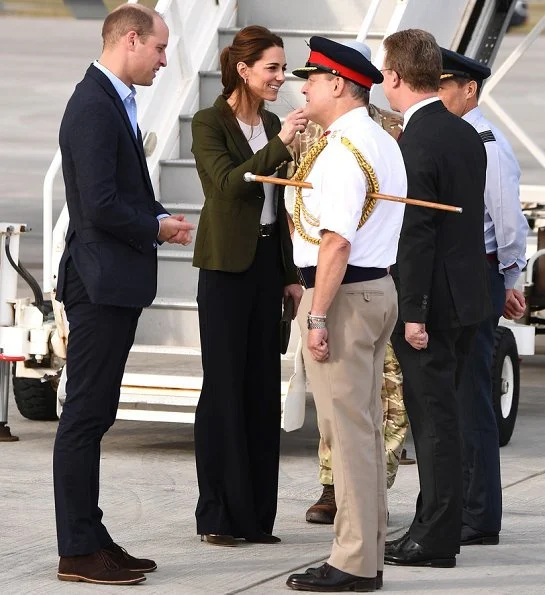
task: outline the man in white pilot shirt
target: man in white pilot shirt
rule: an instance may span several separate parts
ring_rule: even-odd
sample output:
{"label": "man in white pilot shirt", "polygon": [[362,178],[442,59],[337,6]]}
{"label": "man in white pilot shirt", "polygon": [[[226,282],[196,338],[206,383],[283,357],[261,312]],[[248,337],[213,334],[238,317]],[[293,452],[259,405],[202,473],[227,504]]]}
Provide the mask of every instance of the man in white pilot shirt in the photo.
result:
{"label": "man in white pilot shirt", "polygon": [[502,313],[507,319],[520,318],[525,308],[524,295],[513,287],[526,263],[525,255],[528,226],[522,212],[519,197],[520,168],[512,149],[503,134],[485,119],[478,105],[478,97],[484,80],[491,75],[490,68],[472,59],[442,47],[443,70],[439,95],[447,109],[470,123],[480,135],[487,153],[486,183],[484,201],[484,233],[493,308],[493,314],[479,325],[462,377],[457,396],[460,406],[460,424],[463,440],[463,462],[464,474],[462,523],[460,545],[493,545],[499,542],[502,511],[499,443],[498,430],[493,409],[491,370],[496,327]]}
{"label": "man in white pilot shirt", "polygon": [[[308,79],[301,92],[306,96],[305,116],[325,129],[324,137],[311,149],[298,168],[295,178],[313,183],[313,190],[298,191],[293,216],[294,230],[294,262],[300,269],[306,286],[298,316],[302,336],[305,367],[315,399],[320,430],[331,448],[338,510],[334,522],[335,536],[331,556],[324,566],[289,576],[287,586],[310,591],[337,590],[373,590],[381,587],[386,526],[386,476],[382,426],[382,406],[380,397],[385,349],[397,317],[397,294],[387,268],[396,261],[397,246],[404,210],[404,204],[377,200],[373,208],[365,198],[368,190],[406,197],[406,175],[401,153],[394,139],[368,116],[367,108],[371,84],[383,82],[382,74],[357,50],[320,37],[311,37],[310,56],[305,67],[294,71],[295,75]],[[369,178],[363,172],[368,168]]]}

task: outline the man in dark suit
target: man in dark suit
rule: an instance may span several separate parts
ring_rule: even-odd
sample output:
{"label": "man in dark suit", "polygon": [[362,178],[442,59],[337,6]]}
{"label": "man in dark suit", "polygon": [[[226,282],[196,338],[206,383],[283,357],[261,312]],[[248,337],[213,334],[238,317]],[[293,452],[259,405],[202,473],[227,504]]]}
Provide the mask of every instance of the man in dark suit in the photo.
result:
{"label": "man in dark suit", "polygon": [[408,532],[401,538],[386,545],[385,561],[395,564],[454,567],[460,543],[462,500],[462,476],[461,443],[456,398],[456,389],[463,365],[478,324],[490,314],[490,305],[484,248],[483,225],[486,154],[479,136],[471,125],[448,112],[437,96],[442,67],[441,51],[432,35],[419,29],[396,32],[385,40],[384,90],[392,108],[404,114],[404,129],[399,143],[406,166],[408,181],[408,196],[435,202],[461,206],[464,213],[456,214],[410,206],[406,207],[399,245],[396,271],[399,299],[399,319],[391,339],[403,373],[405,402],[414,438],[419,470],[420,488],[414,519]]}
{"label": "man in dark suit", "polygon": [[155,199],[137,123],[134,85],[151,85],[157,71],[166,64],[165,49],[168,42],[168,29],[158,12],[129,3],[107,16],[102,31],[104,46],[100,59],[92,64],[69,100],[60,128],[60,143],[67,202],[70,218],[65,249],[59,268],[57,300],[64,302],[70,329],[67,356],[67,397],[60,420],[54,450],[54,480],[59,559],[58,579],[108,584],[133,584],[146,580],[143,573],[156,569],[155,561],[133,558],[111,538],[102,522],[102,512],[98,505],[99,485],[100,443],[103,435],[115,421],[123,372],[142,308],[152,303],[156,290],[156,246],[161,241],[190,243],[192,226],[182,217],[171,217]]}

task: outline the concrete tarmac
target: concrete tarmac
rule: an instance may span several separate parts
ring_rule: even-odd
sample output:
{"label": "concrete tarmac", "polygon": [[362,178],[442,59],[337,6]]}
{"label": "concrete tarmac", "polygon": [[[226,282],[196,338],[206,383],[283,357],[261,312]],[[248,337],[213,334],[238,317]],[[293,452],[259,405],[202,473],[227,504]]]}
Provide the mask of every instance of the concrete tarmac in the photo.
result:
{"label": "concrete tarmac", "polygon": [[[299,431],[282,435],[278,516],[274,532],[283,540],[278,545],[253,545],[244,543],[236,548],[220,548],[201,543],[195,533],[194,510],[198,495],[194,461],[192,425],[118,421],[102,441],[101,500],[105,522],[115,540],[135,555],[155,558],[160,568],[136,589],[143,594],[187,595],[249,593],[253,594],[286,593],[285,580],[290,573],[327,560],[333,536],[332,527],[305,523],[305,509],[316,500],[321,490],[317,478],[317,432],[313,403],[308,403],[306,425]],[[90,61],[99,55],[100,22],[88,21],[0,18],[0,32],[3,75],[0,79],[0,219],[28,222],[35,230],[23,238],[23,258],[38,275],[41,267],[41,183],[56,148],[56,135],[65,102]],[[538,355],[525,358],[522,365],[521,396],[517,426],[510,444],[501,450],[504,504],[504,521],[500,545],[464,547],[455,569],[386,567],[384,592],[424,594],[545,594],[545,464],[543,456],[543,428],[545,424],[545,341],[540,337]],[[55,576],[57,563],[51,465],[50,461],[57,422],[33,422],[20,417],[11,395],[9,424],[21,442],[0,444],[0,591],[1,595],[111,593],[130,589],[59,582]],[[545,150],[545,101],[541,74],[545,39],[541,38],[516,70],[498,87],[499,101],[510,110],[519,111],[525,127],[535,131],[535,140]],[[398,536],[411,520],[418,488],[417,468],[402,465],[395,485],[389,493],[390,535]],[[543,170],[515,143],[525,183],[545,183]],[[511,36],[505,41],[499,60],[521,40]],[[62,186],[57,184],[55,210],[62,206]]]}
{"label": "concrete tarmac", "polygon": [[[113,538],[135,555],[155,558],[160,568],[136,589],[143,594],[187,595],[244,593],[264,595],[289,592],[284,582],[289,574],[326,561],[334,534],[331,526],[306,524],[304,513],[322,491],[317,479],[317,450],[318,438],[313,404],[309,401],[304,428],[289,434],[282,432],[278,512],[274,533],[283,539],[279,545],[242,544],[235,548],[223,548],[201,543],[195,529],[194,511],[198,495],[191,425],[117,421],[102,442],[101,498],[104,520]],[[455,569],[385,567],[384,593],[451,594],[537,595],[545,592],[545,460],[543,456],[545,341],[540,337],[538,355],[524,358],[521,377],[521,400],[516,428],[510,443],[501,449],[504,513],[500,544],[496,546],[471,546],[463,547]],[[2,509],[0,525],[0,591],[2,595],[111,593],[130,588],[58,582],[55,575],[57,566],[51,462],[56,422],[33,422],[22,418],[11,400],[9,421],[13,433],[20,436],[20,442],[0,444],[0,501]],[[396,538],[411,521],[418,489],[417,467],[401,465],[394,487],[389,491],[390,535]]]}

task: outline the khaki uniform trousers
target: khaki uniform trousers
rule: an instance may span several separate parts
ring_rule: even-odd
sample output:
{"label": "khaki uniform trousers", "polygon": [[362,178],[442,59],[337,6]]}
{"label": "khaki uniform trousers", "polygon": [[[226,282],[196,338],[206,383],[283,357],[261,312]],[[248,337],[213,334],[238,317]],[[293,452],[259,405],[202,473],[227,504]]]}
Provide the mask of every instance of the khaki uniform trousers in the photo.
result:
{"label": "khaki uniform trousers", "polygon": [[386,471],[382,424],[383,415],[380,394],[386,346],[397,318],[397,297],[392,278],[388,275],[382,279],[341,285],[328,312],[327,324],[330,355],[324,363],[313,360],[307,347],[308,334],[306,317],[311,308],[314,289],[305,290],[298,314],[298,320],[301,330],[305,368],[315,400],[319,426],[326,443],[330,445],[335,476],[335,493],[337,508],[334,525],[335,538],[328,563],[336,568],[357,576],[374,577],[383,566],[387,508],[386,495]]}
{"label": "khaki uniform trousers", "polygon": [[[390,342],[388,342],[385,356],[381,394],[381,398],[383,410],[383,422],[384,444],[386,459],[387,485],[388,490],[393,484],[397,474],[400,459],[409,423],[403,400],[402,378],[401,369]],[[319,461],[319,480],[322,485],[334,485],[331,457],[331,450],[321,434],[318,451]]]}

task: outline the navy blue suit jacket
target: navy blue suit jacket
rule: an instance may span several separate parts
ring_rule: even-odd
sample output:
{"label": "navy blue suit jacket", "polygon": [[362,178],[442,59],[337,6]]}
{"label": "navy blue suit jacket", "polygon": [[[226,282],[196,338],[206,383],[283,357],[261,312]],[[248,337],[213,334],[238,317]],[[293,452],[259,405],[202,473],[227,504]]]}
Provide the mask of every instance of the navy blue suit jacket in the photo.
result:
{"label": "navy blue suit jacket", "polygon": [[166,211],[155,199],[144,152],[140,130],[136,139],[123,103],[117,92],[107,77],[92,64],[68,102],[61,124],[59,138],[67,202],[70,218],[64,253],[60,263],[56,300],[63,301],[66,262],[71,260],[83,282],[92,303],[128,307],[145,307],[152,302],[156,294],[157,272],[156,246],[159,226],[156,216]]}

